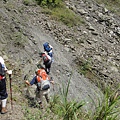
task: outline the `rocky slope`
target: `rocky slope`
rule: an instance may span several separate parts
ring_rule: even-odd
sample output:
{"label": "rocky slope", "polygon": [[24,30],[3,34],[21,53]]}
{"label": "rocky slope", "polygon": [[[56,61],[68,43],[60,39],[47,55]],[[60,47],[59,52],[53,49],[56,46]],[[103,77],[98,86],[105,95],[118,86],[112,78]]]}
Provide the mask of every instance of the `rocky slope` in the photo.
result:
{"label": "rocky slope", "polygon": [[[25,101],[23,88],[24,84],[24,78],[27,74],[29,80],[31,80],[34,74],[35,69],[37,68],[36,64],[39,59],[38,53],[43,50],[42,44],[47,41],[54,47],[54,62],[52,65],[51,72],[50,76],[52,76],[55,82],[55,90],[54,94],[59,92],[59,88],[62,82],[67,83],[70,78],[71,80],[69,92],[69,98],[75,98],[78,100],[84,100],[89,103],[85,106],[86,110],[92,107],[93,103],[89,101],[91,97],[96,102],[99,96],[102,96],[102,94],[95,84],[91,83],[90,80],[79,74],[78,69],[76,66],[75,62],[80,63],[82,58],[82,60],[90,61],[92,70],[98,75],[101,81],[117,85],[119,83],[120,71],[120,62],[119,64],[120,56],[120,50],[119,52],[120,44],[120,17],[115,15],[108,10],[103,6],[99,5],[92,1],[82,0],[78,1],[74,0],[65,1],[68,8],[73,10],[77,14],[83,17],[86,24],[69,28],[63,24],[56,21],[50,19],[50,17],[43,14],[41,8],[36,4],[31,2],[30,6],[25,6],[22,0],[9,0],[6,2],[2,0],[0,2],[0,40],[1,42],[0,47],[1,55],[3,55],[7,62],[11,65],[7,67],[10,69],[13,68],[13,78],[12,76],[13,84],[13,89],[14,107],[13,111],[8,114],[4,116],[0,116],[2,120],[10,119],[14,120],[18,119],[22,119],[23,115],[21,105],[20,107],[21,101]],[[8,100],[8,107],[10,110],[10,100]]]}

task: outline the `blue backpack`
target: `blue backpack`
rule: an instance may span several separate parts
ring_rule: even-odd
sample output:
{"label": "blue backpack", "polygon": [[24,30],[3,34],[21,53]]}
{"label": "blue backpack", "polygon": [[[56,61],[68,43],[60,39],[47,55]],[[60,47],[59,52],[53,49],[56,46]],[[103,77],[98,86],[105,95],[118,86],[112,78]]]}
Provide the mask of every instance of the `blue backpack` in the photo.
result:
{"label": "blue backpack", "polygon": [[49,47],[49,43],[47,42],[43,44],[44,50],[47,52],[51,52],[49,51],[53,49]]}

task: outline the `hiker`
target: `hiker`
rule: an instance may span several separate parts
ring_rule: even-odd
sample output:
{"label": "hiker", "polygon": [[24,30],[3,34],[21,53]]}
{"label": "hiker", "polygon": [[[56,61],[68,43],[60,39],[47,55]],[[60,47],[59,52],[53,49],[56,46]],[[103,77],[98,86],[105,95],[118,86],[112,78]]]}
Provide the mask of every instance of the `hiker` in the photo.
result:
{"label": "hiker", "polygon": [[12,74],[12,71],[7,69],[4,62],[4,60],[0,55],[0,104],[1,104],[0,108],[1,106],[0,110],[1,114],[3,114],[7,113],[6,105],[7,101],[8,94],[6,88],[6,79],[5,75],[6,73],[11,74]]}
{"label": "hiker", "polygon": [[31,82],[30,83],[27,79],[26,83],[27,85],[32,86],[34,84],[37,86],[36,91],[36,97],[37,101],[40,106],[41,109],[43,109],[42,100],[44,95],[47,102],[48,104],[49,102],[48,94],[50,91],[50,83],[54,84],[54,81],[51,79],[50,78],[47,74],[44,68],[42,67],[39,69],[35,72],[36,74],[33,78]]}
{"label": "hiker", "polygon": [[43,63],[45,66],[45,70],[48,75],[50,72],[50,70],[52,62],[51,57],[49,55],[48,56],[46,52],[42,52],[44,53],[40,53],[40,57],[42,58],[43,62]]}
{"label": "hiker", "polygon": [[43,45],[44,49],[44,51],[48,53],[48,54],[52,59],[52,63],[53,61],[53,47],[47,42],[46,41]]}

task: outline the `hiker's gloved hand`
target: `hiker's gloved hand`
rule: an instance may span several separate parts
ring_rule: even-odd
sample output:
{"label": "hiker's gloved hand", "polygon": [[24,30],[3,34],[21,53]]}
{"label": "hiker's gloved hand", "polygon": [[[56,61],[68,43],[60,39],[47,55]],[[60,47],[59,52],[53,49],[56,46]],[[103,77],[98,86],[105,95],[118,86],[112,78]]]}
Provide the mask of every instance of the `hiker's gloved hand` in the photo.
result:
{"label": "hiker's gloved hand", "polygon": [[50,81],[54,86],[54,81],[52,81],[54,80]]}
{"label": "hiker's gloved hand", "polygon": [[7,70],[7,72],[10,76],[12,74],[12,70]]}

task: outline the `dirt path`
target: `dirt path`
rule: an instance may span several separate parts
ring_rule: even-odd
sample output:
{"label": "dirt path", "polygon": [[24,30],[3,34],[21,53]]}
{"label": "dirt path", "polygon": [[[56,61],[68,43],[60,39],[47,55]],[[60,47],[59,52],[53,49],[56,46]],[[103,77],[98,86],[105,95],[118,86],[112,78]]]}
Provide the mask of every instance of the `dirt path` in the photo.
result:
{"label": "dirt path", "polygon": [[34,38],[38,44],[40,51],[43,51],[43,47],[42,44],[47,41],[53,46],[54,50],[54,63],[52,65],[51,72],[50,76],[51,75],[55,81],[56,85],[56,92],[60,91],[59,90],[59,84],[61,87],[62,83],[62,82],[66,84],[70,78],[71,84],[70,82],[69,95],[70,98],[74,98],[78,100],[86,100],[84,101],[89,102],[87,106],[86,107],[92,106],[93,102],[91,101],[90,103],[90,98],[91,98],[95,101],[97,101],[101,94],[100,90],[94,85],[90,83],[88,79],[84,78],[84,76],[82,76],[76,71],[78,71],[73,61],[74,58],[73,53],[70,53],[66,51],[65,47],[56,42],[51,36],[47,35],[41,31],[38,27],[34,27],[34,25],[32,29],[32,34],[34,37]]}

